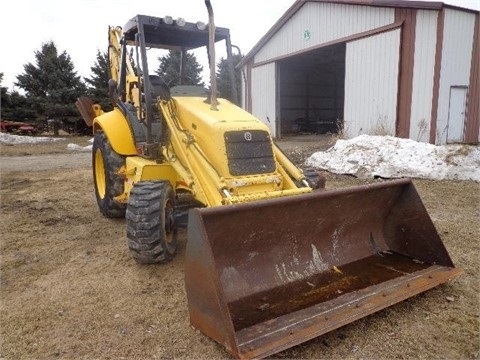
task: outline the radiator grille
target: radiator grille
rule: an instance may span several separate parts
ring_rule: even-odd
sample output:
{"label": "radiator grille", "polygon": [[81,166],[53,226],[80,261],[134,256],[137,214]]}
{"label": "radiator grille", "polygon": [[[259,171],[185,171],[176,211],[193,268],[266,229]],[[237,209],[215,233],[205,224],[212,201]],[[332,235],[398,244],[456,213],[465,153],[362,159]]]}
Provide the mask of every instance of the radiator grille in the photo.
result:
{"label": "radiator grille", "polygon": [[275,163],[269,133],[261,130],[254,130],[250,131],[234,131],[226,132],[224,136],[225,140],[229,170],[231,175],[235,176],[261,174],[270,173],[275,171]]}

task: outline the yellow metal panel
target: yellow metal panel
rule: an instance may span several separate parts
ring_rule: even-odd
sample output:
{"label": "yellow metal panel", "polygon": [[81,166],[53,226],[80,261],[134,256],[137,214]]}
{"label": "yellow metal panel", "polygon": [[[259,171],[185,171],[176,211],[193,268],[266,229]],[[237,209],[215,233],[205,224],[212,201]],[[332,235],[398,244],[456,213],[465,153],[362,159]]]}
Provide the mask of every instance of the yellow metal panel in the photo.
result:
{"label": "yellow metal panel", "polygon": [[231,195],[235,196],[239,196],[249,194],[258,194],[277,191],[282,190],[282,178],[278,173],[273,175],[261,175],[249,176],[237,177],[230,179],[225,179],[227,189]]}
{"label": "yellow metal panel", "polygon": [[303,194],[311,192],[311,189],[306,187],[307,188],[299,188],[279,191],[247,194],[236,196],[229,197],[224,199],[224,204],[235,204],[256,201],[268,199],[278,198],[287,196],[291,196]]}
{"label": "yellow metal panel", "polygon": [[119,109],[115,108],[113,111],[105,113],[95,118],[93,124],[94,132],[99,129],[103,130],[115,152],[121,155],[136,155],[137,151],[135,147],[134,139],[128,123],[123,114]]}
{"label": "yellow metal panel", "polygon": [[[275,147],[274,154],[276,161],[276,169],[270,173],[245,176],[232,176],[229,171],[227,153],[225,142],[225,133],[232,131],[263,131],[270,134],[267,126],[247,112],[224,99],[220,99],[216,111],[212,111],[209,104],[204,102],[204,98],[198,97],[175,97],[173,101],[164,102],[160,104],[170,128],[179,130],[171,132],[172,151],[164,152],[165,158],[173,164],[180,162],[183,169],[189,172],[193,181],[189,185],[196,199],[208,206],[217,206],[223,204],[245,202],[310,192],[311,188],[298,189],[291,177],[297,181],[304,178],[303,174]],[[271,147],[275,146],[270,137]]]}
{"label": "yellow metal panel", "polygon": [[210,126],[219,122],[223,123],[227,122],[236,124],[231,124],[233,130],[237,130],[242,125],[237,123],[247,122],[250,124],[246,124],[245,129],[251,129],[251,123],[258,123],[261,125],[261,129],[268,129],[265,125],[251,114],[227,100],[221,98],[217,99],[219,103],[217,107],[217,111],[210,110],[210,104],[204,102],[205,98],[191,96],[193,97],[175,97],[178,109],[186,111],[195,114],[194,117],[200,118],[203,122],[209,124]]}
{"label": "yellow metal panel", "polygon": [[129,192],[133,185],[139,181],[158,180],[168,180],[174,189],[179,185],[178,183],[182,180],[172,166],[168,163],[162,164],[158,164],[154,161],[137,156],[133,156],[131,157],[127,157],[126,162],[126,172],[125,170],[126,178],[125,191]]}
{"label": "yellow metal panel", "polygon": [[246,130],[250,131],[259,130],[270,133],[268,127],[254,116],[225,99],[218,99],[219,103],[217,107],[218,111],[212,111],[209,104],[204,102],[204,98],[192,97],[179,97],[175,99],[178,118],[183,128],[193,135],[195,142],[199,148],[205,155],[221,177],[227,177],[231,176],[229,172],[224,137],[225,133],[229,131],[239,131]]}

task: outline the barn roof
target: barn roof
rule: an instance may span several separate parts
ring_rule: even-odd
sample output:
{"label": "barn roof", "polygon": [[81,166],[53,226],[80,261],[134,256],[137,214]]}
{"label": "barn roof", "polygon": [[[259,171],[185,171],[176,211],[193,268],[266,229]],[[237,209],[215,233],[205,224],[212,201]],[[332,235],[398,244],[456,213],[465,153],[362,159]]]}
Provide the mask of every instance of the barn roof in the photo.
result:
{"label": "barn roof", "polygon": [[444,8],[454,9],[478,14],[479,11],[452,5],[441,2],[421,1],[397,0],[297,0],[272,27],[259,41],[246,55],[237,66],[239,68],[243,67],[268,41],[304,4],[310,2],[327,3],[371,6],[380,7],[407,8],[412,9],[435,10],[440,10]]}

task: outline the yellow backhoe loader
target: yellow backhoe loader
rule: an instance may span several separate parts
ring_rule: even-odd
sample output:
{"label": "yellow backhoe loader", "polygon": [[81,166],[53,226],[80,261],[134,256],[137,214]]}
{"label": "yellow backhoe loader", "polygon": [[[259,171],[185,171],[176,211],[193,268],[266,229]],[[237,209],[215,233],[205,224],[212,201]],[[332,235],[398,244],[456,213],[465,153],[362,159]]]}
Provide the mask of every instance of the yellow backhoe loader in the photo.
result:
{"label": "yellow backhoe loader", "polygon": [[[107,113],[86,97],[77,100],[77,106],[87,124],[92,125],[94,137],[92,160],[96,199],[101,213],[108,217],[125,217],[129,252],[140,263],[167,262],[175,255],[177,244],[177,228],[187,227],[185,282],[191,324],[224,346],[234,356],[240,358],[262,358],[294,346],[448,281],[463,273],[452,262],[411,180],[397,180],[337,190],[315,191],[315,181],[295,166],[275,144],[267,126],[259,120],[230,101],[216,97],[215,66],[215,42],[225,42],[228,60],[232,54],[229,29],[215,26],[211,4],[207,1],[209,24],[188,22],[182,19],[137,15],[123,27],[109,27],[110,97],[115,108]],[[183,85],[185,61],[181,60],[180,85],[171,88],[157,75],[152,75],[148,60],[153,49],[177,50],[185,57],[186,51],[203,47],[208,50],[211,73],[211,87],[208,93],[203,87]],[[229,61],[232,80],[234,66]]]}

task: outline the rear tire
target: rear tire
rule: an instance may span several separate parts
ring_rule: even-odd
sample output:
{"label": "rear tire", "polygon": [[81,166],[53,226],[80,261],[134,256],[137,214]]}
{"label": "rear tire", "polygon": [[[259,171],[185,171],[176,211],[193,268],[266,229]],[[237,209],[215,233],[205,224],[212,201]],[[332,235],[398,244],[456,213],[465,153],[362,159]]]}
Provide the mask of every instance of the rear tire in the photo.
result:
{"label": "rear tire", "polygon": [[116,196],[121,195],[124,191],[124,179],[116,173],[121,167],[125,165],[125,157],[120,155],[113,150],[105,134],[101,131],[97,131],[94,138],[92,149],[92,164],[96,198],[100,211],[104,216],[112,218],[121,218],[125,216],[126,204],[120,203],[114,200]]}
{"label": "rear tire", "polygon": [[168,262],[174,257],[177,247],[177,229],[174,222],[174,191],[168,181],[143,181],[135,184],[130,192],[127,206],[126,217],[127,239],[129,249],[132,256],[138,262],[143,264],[162,263]]}
{"label": "rear tire", "polygon": [[319,171],[313,168],[305,168],[307,169],[303,169],[303,172],[306,180],[310,187],[314,190],[324,189],[325,188],[325,184],[326,178],[322,175],[321,175]]}

